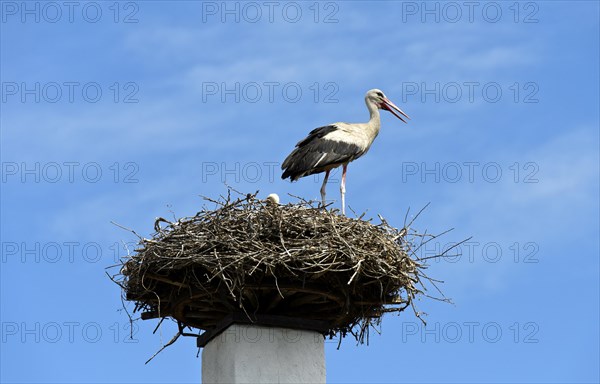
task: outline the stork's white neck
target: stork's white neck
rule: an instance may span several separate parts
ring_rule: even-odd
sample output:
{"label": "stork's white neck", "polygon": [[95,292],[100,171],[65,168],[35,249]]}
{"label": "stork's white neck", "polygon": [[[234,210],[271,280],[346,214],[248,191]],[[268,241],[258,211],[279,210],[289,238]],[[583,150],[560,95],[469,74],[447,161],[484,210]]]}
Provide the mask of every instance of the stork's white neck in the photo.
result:
{"label": "stork's white neck", "polygon": [[370,114],[370,118],[367,124],[366,123],[366,127],[369,131],[369,133],[374,139],[379,132],[381,124],[380,119],[380,114],[378,106],[374,102],[369,99],[366,99],[366,104]]}

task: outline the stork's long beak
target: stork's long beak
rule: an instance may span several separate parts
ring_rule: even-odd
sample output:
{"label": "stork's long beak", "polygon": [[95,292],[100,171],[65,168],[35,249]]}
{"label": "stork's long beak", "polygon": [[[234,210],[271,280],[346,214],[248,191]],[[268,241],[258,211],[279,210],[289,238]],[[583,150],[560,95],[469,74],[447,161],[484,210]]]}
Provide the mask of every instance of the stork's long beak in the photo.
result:
{"label": "stork's long beak", "polygon": [[402,121],[406,123],[408,123],[404,120],[402,116],[407,117],[405,118],[409,119],[411,118],[392,102],[388,99],[384,97],[383,99],[382,108],[390,112]]}

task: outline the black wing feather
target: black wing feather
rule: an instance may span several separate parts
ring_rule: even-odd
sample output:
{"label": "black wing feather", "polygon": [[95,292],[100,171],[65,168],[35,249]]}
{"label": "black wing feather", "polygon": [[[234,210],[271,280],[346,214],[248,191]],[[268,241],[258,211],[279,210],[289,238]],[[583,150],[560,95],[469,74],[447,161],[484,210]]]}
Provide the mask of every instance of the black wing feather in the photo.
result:
{"label": "black wing feather", "polygon": [[339,129],[336,125],[331,125],[313,129],[306,138],[297,143],[295,148],[282,164],[282,179],[290,178],[293,181],[305,176],[326,171],[351,161],[360,156],[363,152],[359,146],[348,142],[329,140],[324,136]]}

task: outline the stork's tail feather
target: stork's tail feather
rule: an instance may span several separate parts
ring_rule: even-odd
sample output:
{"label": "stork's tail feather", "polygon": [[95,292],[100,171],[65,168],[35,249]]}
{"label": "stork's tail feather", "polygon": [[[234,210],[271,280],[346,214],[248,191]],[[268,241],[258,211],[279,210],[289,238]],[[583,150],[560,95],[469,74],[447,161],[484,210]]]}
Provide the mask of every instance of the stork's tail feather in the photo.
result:
{"label": "stork's tail feather", "polygon": [[298,170],[287,168],[288,169],[284,169],[284,171],[282,174],[281,178],[285,180],[285,179],[289,178],[291,182],[292,181],[296,181],[300,178],[306,175],[305,174],[304,172],[298,172]]}
{"label": "stork's tail feather", "polygon": [[289,177],[293,182],[293,179],[292,172],[290,172],[290,171],[286,169],[283,173],[281,177],[281,178],[285,180],[285,179]]}

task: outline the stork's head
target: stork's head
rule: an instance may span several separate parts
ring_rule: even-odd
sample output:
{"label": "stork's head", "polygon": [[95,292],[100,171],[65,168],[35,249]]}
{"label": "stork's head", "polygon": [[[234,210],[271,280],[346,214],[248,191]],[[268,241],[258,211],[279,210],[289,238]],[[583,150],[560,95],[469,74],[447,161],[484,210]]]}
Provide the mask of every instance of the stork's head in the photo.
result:
{"label": "stork's head", "polygon": [[271,194],[266,197],[266,203],[270,205],[278,205],[280,201],[280,199],[278,195],[274,193]]}
{"label": "stork's head", "polygon": [[408,119],[410,119],[408,115],[403,112],[403,111],[387,98],[381,90],[377,89],[372,89],[367,92],[365,98],[368,103],[372,103],[377,106],[377,108],[389,111],[391,113],[402,121],[406,123],[406,121],[402,116]]}

